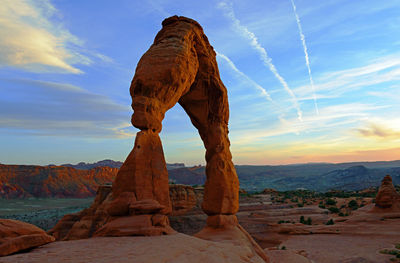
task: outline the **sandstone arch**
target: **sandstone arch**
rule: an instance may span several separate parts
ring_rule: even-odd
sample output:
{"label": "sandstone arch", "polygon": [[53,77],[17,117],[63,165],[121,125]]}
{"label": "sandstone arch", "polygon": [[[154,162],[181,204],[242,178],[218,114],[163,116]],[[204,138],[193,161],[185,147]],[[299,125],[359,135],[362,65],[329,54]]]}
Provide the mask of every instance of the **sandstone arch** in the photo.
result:
{"label": "sandstone arch", "polygon": [[142,57],[139,62],[130,89],[133,111],[132,124],[141,130],[137,134],[134,147],[121,168],[113,184],[113,198],[117,198],[122,192],[134,192],[137,200],[152,199],[157,201],[164,206],[162,213],[167,214],[171,211],[171,207],[168,191],[168,175],[160,138],[158,134],[161,130],[165,113],[177,103],[181,105],[189,116],[192,123],[197,129],[206,149],[206,172],[207,178],[202,208],[208,216],[223,215],[234,215],[238,210],[239,203],[238,199],[239,183],[229,148],[228,129],[229,109],[226,89],[220,78],[215,53],[201,27],[196,21],[183,17],[174,16],[162,21],[163,28],[157,35],[152,46]]}

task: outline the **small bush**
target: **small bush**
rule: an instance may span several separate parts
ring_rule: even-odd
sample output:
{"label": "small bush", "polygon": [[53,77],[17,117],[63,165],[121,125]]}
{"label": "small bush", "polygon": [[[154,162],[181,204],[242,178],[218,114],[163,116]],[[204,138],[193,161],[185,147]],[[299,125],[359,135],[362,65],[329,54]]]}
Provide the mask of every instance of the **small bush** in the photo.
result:
{"label": "small bush", "polygon": [[325,205],[321,204],[320,203],[318,207],[324,209],[326,208]]}
{"label": "small bush", "polygon": [[353,210],[355,210],[359,208],[358,204],[356,200],[352,200],[348,203],[348,207],[352,209]]}
{"label": "small bush", "polygon": [[337,202],[333,199],[329,198],[325,201],[326,206],[327,205],[336,205]]}
{"label": "small bush", "polygon": [[383,249],[385,250],[381,250],[380,253],[383,254],[387,254],[396,256],[400,255],[400,251],[396,250],[395,250]]}
{"label": "small bush", "polygon": [[282,245],[281,250],[286,250],[286,248],[287,247],[283,246]]}
{"label": "small bush", "polygon": [[338,213],[341,211],[336,207],[329,207],[328,210],[332,213]]}
{"label": "small bush", "polygon": [[299,223],[300,221],[300,223],[305,224],[305,220],[304,216],[301,216],[300,219]]}
{"label": "small bush", "polygon": [[331,219],[325,224],[328,225],[334,225],[334,223],[333,219]]}

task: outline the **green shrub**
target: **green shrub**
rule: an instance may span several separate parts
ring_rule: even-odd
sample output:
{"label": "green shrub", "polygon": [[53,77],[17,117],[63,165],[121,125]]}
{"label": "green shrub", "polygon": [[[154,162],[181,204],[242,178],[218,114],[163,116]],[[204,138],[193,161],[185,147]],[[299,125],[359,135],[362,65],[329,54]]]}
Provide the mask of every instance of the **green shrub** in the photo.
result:
{"label": "green shrub", "polygon": [[300,221],[300,223],[305,224],[305,220],[304,216],[301,216],[300,219],[299,223]]}
{"label": "green shrub", "polygon": [[306,220],[305,224],[310,225],[312,225],[312,220],[309,216],[307,220]]}
{"label": "green shrub", "polygon": [[326,208],[325,205],[321,204],[320,203],[318,207],[324,209]]}
{"label": "green shrub", "polygon": [[341,211],[336,207],[329,207],[328,210],[332,213],[338,213]]}
{"label": "green shrub", "polygon": [[326,206],[327,205],[336,205],[337,202],[333,199],[329,198],[325,201]]}
{"label": "green shrub", "polygon": [[334,223],[333,219],[331,219],[325,224],[328,225],[333,225]]}
{"label": "green shrub", "polygon": [[395,256],[400,255],[400,251],[396,250],[395,250],[383,249],[385,250],[381,250],[380,253],[385,254],[393,255]]}
{"label": "green shrub", "polygon": [[352,200],[348,203],[348,207],[352,209],[353,210],[355,210],[359,208],[358,204],[356,200]]}
{"label": "green shrub", "polygon": [[298,203],[297,206],[300,207],[304,207],[304,203]]}

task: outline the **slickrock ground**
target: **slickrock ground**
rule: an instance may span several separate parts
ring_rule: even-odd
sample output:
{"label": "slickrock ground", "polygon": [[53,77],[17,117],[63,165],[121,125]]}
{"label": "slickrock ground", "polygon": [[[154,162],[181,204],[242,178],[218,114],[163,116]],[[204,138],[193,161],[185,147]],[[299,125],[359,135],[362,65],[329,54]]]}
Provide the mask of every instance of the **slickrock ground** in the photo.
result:
{"label": "slickrock ground", "polygon": [[53,262],[73,263],[86,262],[84,263],[94,262],[98,263],[105,262],[115,262],[122,263],[126,262],[149,263],[161,262],[166,263],[207,263],[224,263],[265,262],[260,258],[254,257],[249,248],[241,246],[236,246],[232,244],[208,241],[182,234],[175,235],[144,237],[103,237],[71,241],[61,241],[52,243],[34,250],[29,253],[12,255],[7,257],[0,258],[0,262],[6,263]]}
{"label": "slickrock ground", "polygon": [[54,241],[55,238],[46,234],[43,230],[33,225],[23,222],[15,220],[4,219],[0,219],[0,257],[21,251],[29,249],[43,245]]}
{"label": "slickrock ground", "polygon": [[356,211],[347,221],[336,223],[330,226],[325,226],[326,229],[337,231],[338,234],[323,234],[301,235],[291,235],[280,245],[292,249],[302,249],[308,252],[308,257],[316,262],[334,263],[339,262],[388,262],[393,256],[378,253],[383,249],[393,249],[395,244],[400,243],[400,213],[395,214],[391,213],[385,213],[378,215],[367,212],[373,207],[373,203]]}

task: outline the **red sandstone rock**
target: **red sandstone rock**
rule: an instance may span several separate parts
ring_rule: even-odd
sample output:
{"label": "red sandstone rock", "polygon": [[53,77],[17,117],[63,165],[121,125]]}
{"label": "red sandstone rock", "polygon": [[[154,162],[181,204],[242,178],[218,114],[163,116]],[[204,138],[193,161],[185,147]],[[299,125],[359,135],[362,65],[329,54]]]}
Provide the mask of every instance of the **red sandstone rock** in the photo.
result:
{"label": "red sandstone rock", "polygon": [[41,198],[53,197],[58,198],[82,198],[95,196],[97,187],[108,182],[112,182],[116,175],[118,170],[117,168],[103,167],[99,167],[88,170],[80,170],[69,167],[57,166],[43,166],[21,165],[4,165],[0,164],[0,195],[4,198],[42,197]]}
{"label": "red sandstone rock", "polygon": [[375,203],[376,207],[381,208],[400,208],[400,195],[396,190],[394,186],[393,187],[392,178],[388,175],[383,179],[377,195]]}
{"label": "red sandstone rock", "polygon": [[[176,232],[173,229],[169,227],[168,217],[164,215],[132,215],[134,216],[119,217],[113,220],[106,224],[95,233],[94,232],[94,236],[152,236],[166,234],[171,234]],[[156,217],[153,222],[152,217]]]}
{"label": "red sandstone rock", "polygon": [[162,211],[165,214],[169,214],[172,210],[169,197],[168,178],[168,173],[166,168],[166,164],[159,134],[149,130],[139,132],[136,136],[134,149],[133,149],[120,169],[113,184],[113,195],[115,199],[123,192],[133,192],[138,201],[145,199],[153,199],[157,201],[166,208]]}
{"label": "red sandstone rock", "polygon": [[40,246],[54,241],[56,239],[54,237],[47,235],[45,231],[33,225],[23,222],[15,220],[4,219],[0,219],[0,256],[4,256],[28,249]]}
{"label": "red sandstone rock", "polygon": [[172,214],[173,216],[182,215],[193,209],[196,205],[197,203],[197,199],[195,191],[193,187],[185,185],[174,184],[169,186],[170,200],[171,198],[172,208]]}
{"label": "red sandstone rock", "polygon": [[112,216],[125,216],[129,214],[130,205],[136,201],[136,198],[133,192],[123,192],[114,200],[108,204],[106,209],[108,214]]}
{"label": "red sandstone rock", "polygon": [[105,185],[98,188],[96,197],[93,203],[89,208],[85,209],[78,213],[64,216],[56,225],[56,226],[47,233],[54,236],[58,240],[71,240],[82,239],[91,237],[96,230],[97,230],[110,220],[111,216],[107,213],[106,209],[108,208],[111,201],[111,185]]}
{"label": "red sandstone rock", "polygon": [[134,202],[129,206],[129,210],[130,214],[154,214],[159,213],[165,209],[165,206],[164,206],[160,204],[155,200],[151,199],[145,199],[138,201]]}
{"label": "red sandstone rock", "polygon": [[152,198],[168,208],[169,202],[167,187],[167,176],[162,148],[158,135],[161,129],[165,112],[179,102],[191,119],[193,125],[197,128],[206,148],[206,168],[207,180],[205,186],[203,209],[208,215],[227,214],[235,214],[238,210],[238,196],[239,184],[229,148],[228,129],[229,110],[227,95],[227,91],[220,78],[214,51],[200,25],[193,20],[183,17],[174,16],[163,21],[163,28],[157,35],[152,46],[139,61],[130,89],[133,109],[132,124],[142,130],[137,136],[134,148],[119,172],[115,181],[113,192],[115,196],[124,191],[134,191],[138,200]]}
{"label": "red sandstone rock", "polygon": [[270,259],[270,263],[280,263],[284,262],[285,263],[311,263],[312,261],[308,259],[304,256],[291,250],[270,250],[266,249],[265,252]]}
{"label": "red sandstone rock", "polygon": [[102,236],[149,235],[157,235],[173,233],[174,231],[170,228],[168,217],[160,213],[165,207],[161,205],[156,201],[151,199],[146,199],[139,201],[135,201],[135,195],[131,192],[123,192],[115,199],[113,199],[110,185],[107,185],[99,187],[94,203],[90,207],[78,213],[64,216],[53,229],[48,232],[58,240],[73,240],[89,238],[93,236]]}
{"label": "red sandstone rock", "polygon": [[208,226],[202,229],[199,233],[195,234],[196,237],[207,240],[224,243],[229,243],[239,247],[246,247],[252,255],[259,257],[264,260],[264,262],[268,263],[270,262],[268,257],[263,250],[245,230],[238,224],[234,225],[230,224],[223,227],[212,227]]}
{"label": "red sandstone rock", "polygon": [[[168,186],[168,174],[159,133],[162,127],[162,121],[167,110],[179,102],[189,116],[193,124],[198,130],[206,149],[206,179],[202,209],[210,217],[208,221],[210,229],[226,230],[230,233],[239,233],[257,251],[257,245],[251,238],[237,223],[235,215],[239,207],[239,182],[229,149],[228,128],[229,111],[227,91],[220,78],[215,53],[201,27],[196,21],[183,17],[174,16],[162,21],[163,28],[157,35],[152,46],[139,61],[130,89],[133,111],[132,124],[142,130],[137,133],[133,149],[118,172],[110,194],[101,202],[96,202],[88,209],[82,212],[82,216],[79,221],[75,222],[65,238],[70,239],[90,237],[94,232],[96,236],[145,235],[170,234],[167,216],[172,210]],[[126,201],[125,192],[134,193],[135,201]],[[126,210],[126,203],[129,203],[129,217]]]}

